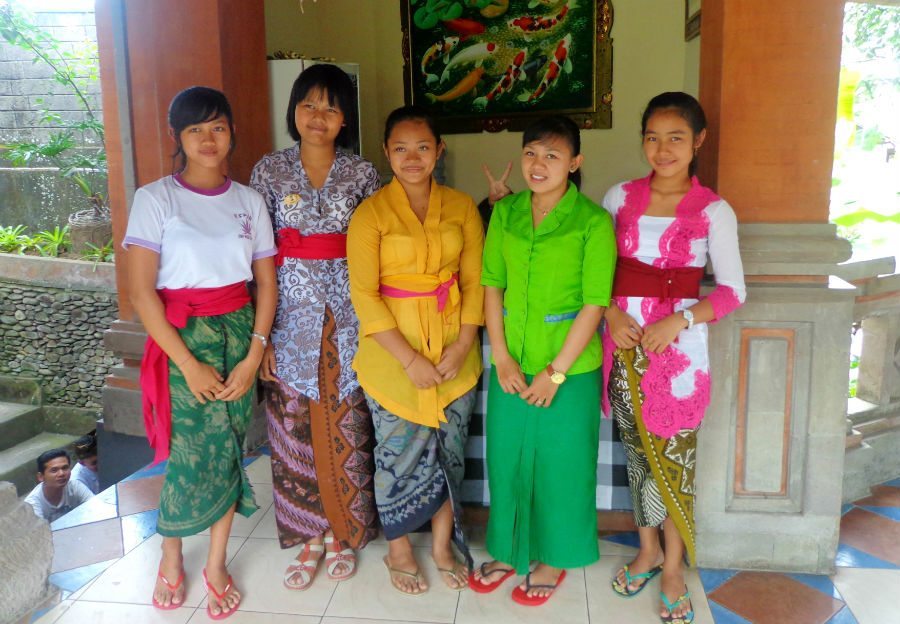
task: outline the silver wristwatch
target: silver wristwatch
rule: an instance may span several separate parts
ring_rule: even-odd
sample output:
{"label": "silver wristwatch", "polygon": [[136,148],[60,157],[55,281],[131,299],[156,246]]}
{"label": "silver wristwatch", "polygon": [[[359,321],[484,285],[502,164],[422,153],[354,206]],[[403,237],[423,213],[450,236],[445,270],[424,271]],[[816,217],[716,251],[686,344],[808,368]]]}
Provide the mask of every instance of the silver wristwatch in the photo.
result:
{"label": "silver wristwatch", "polygon": [[688,323],[687,329],[691,329],[694,324],[694,316],[691,310],[687,309],[683,309],[681,312],[684,318]]}

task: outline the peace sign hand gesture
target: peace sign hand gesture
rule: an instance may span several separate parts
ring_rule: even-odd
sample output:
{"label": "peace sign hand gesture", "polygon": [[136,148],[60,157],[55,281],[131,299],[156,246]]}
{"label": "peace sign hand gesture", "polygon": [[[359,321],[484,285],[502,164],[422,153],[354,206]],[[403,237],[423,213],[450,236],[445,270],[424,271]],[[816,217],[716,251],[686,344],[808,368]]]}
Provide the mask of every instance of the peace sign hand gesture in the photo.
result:
{"label": "peace sign hand gesture", "polygon": [[488,201],[491,206],[504,197],[512,193],[512,191],[507,183],[513,165],[512,161],[509,161],[502,175],[497,179],[494,178],[492,172],[486,164],[482,164],[482,169],[489,183]]}

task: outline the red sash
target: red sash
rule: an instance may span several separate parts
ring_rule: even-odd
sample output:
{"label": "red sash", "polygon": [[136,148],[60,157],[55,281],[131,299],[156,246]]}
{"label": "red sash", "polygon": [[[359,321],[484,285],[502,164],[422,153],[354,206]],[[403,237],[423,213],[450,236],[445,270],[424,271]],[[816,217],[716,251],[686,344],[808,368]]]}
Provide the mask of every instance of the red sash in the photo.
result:
{"label": "red sash", "polygon": [[277,233],[277,247],[278,251],[275,260],[276,266],[282,266],[285,258],[297,258],[314,260],[346,258],[346,234],[330,233],[303,235],[296,228],[280,228]]}
{"label": "red sash", "polygon": [[612,296],[631,297],[655,297],[659,299],[695,299],[699,298],[700,282],[704,275],[704,267],[685,267],[664,269],[653,266],[632,258],[618,257],[612,292]]}
{"label": "red sash", "polygon": [[[149,444],[154,450],[154,464],[168,458],[171,432],[171,400],[169,386],[169,358],[152,337],[148,336],[141,364],[140,375],[144,421]],[[226,286],[213,288],[161,289],[157,292],[165,308],[166,319],[175,327],[180,329],[185,327],[189,318],[193,316],[218,316],[239,310],[251,301],[245,281]]]}

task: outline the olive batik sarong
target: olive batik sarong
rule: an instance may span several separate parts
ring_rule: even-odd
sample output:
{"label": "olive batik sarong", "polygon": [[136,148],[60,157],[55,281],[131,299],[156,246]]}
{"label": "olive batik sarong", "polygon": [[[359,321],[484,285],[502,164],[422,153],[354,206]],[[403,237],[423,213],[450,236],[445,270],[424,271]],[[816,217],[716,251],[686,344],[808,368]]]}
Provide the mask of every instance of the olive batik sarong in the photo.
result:
{"label": "olive batik sarong", "polygon": [[[170,360],[169,373],[172,421],[170,452],[161,494],[157,529],[162,536],[179,537],[196,534],[210,527],[236,504],[236,512],[249,517],[257,509],[250,484],[242,465],[244,437],[251,417],[253,396],[252,390],[236,401],[208,401],[201,405],[191,392],[180,370]],[[245,357],[249,349],[254,313],[252,306],[248,305],[237,311],[217,316],[189,318],[186,327],[178,331],[186,346],[200,362],[211,365],[226,379],[231,370]]]}
{"label": "olive batik sarong", "polygon": [[263,384],[271,455],[275,517],[281,548],[288,548],[323,534],[330,528],[337,539],[345,541],[354,549],[361,548],[377,535],[378,525],[373,488],[374,463],[372,422],[363,392],[358,387],[342,400],[337,385],[341,370],[336,343],[334,316],[330,309],[325,307],[318,374],[320,401],[313,401],[281,381]]}
{"label": "olive batik sarong", "polygon": [[626,455],[628,478],[636,525],[640,527],[659,527],[667,517],[671,517],[684,543],[689,562],[693,565],[695,560],[694,519],[694,485],[697,429],[682,430],[670,438],[663,438],[647,430],[642,415],[643,394],[639,384],[650,362],[641,347],[631,349],[617,349],[613,356],[613,364],[609,379],[608,392],[612,412],[616,419]]}
{"label": "olive batik sarong", "polygon": [[574,568],[589,565],[599,559],[596,507],[597,464],[599,437],[599,372],[570,375],[558,391],[549,407],[530,406],[516,394],[506,394],[500,387],[495,369],[491,371],[486,421],[486,440],[490,509],[486,545],[492,558],[512,565],[518,574],[525,574],[533,560],[558,568]]}

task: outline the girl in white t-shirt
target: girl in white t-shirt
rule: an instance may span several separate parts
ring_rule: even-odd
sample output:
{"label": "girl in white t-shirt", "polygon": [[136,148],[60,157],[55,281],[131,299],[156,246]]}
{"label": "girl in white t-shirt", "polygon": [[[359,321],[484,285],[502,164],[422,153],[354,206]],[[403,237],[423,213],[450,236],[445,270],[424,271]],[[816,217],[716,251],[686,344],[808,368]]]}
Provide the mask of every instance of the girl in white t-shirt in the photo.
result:
{"label": "girl in white t-shirt", "polygon": [[[140,188],[136,193],[123,246],[127,249],[131,301],[149,335],[141,370],[145,423],[156,461],[168,460],[160,501],[158,531],[163,536],[162,555],[152,603],[159,609],[173,609],[183,605],[185,593],[181,538],[210,528],[210,547],[203,576],[209,593],[208,615],[219,620],[235,612],[241,597],[226,569],[226,547],[235,511],[249,517],[257,508],[242,463],[243,438],[251,416],[253,387],[271,327],[277,297],[273,257],[276,253],[270,219],[261,195],[223,175],[225,162],[234,146],[232,113],[224,94],[206,87],[190,87],[177,95],[169,106],[168,121],[180,164],[177,173]],[[246,283],[253,278],[256,284],[256,309],[252,306]]]}

